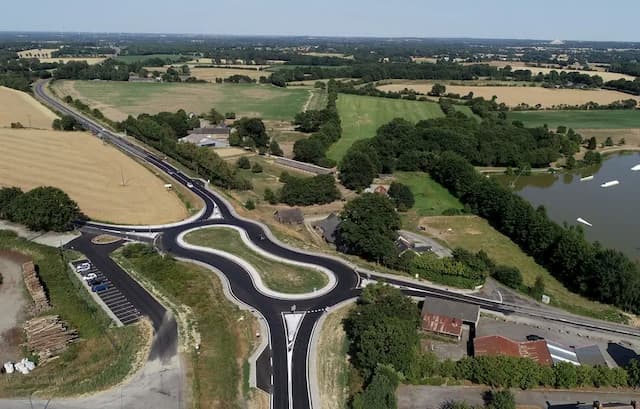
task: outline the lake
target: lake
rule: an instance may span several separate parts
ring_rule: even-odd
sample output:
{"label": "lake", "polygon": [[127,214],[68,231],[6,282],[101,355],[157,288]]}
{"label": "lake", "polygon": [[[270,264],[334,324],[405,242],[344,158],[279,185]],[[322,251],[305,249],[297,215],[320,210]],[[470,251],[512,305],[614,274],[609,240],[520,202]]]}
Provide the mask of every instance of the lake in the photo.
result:
{"label": "lake", "polygon": [[[640,258],[640,171],[631,171],[632,167],[640,164],[640,153],[624,153],[607,157],[599,167],[587,168],[560,174],[540,174],[528,176],[496,176],[500,182],[511,187],[521,196],[526,199],[535,207],[542,205],[546,207],[548,216],[560,224],[565,223],[582,226],[589,241],[599,241],[606,247],[615,248],[622,251],[634,259]],[[599,185],[617,179],[621,183],[605,189]],[[581,218],[594,225],[590,227],[577,222],[576,218]],[[595,175],[592,181],[580,181],[581,177]]]}

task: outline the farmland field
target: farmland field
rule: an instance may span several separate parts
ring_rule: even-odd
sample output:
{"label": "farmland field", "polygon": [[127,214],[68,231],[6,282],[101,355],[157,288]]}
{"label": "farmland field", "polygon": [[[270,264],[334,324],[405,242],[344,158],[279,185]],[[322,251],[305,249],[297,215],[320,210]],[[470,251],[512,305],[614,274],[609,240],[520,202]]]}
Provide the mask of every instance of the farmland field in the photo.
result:
{"label": "farmland field", "polygon": [[30,127],[44,129],[51,129],[52,123],[57,117],[54,113],[42,105],[27,93],[0,86],[0,105],[3,109],[0,109],[0,127],[9,127],[12,122],[19,122],[25,127]]}
{"label": "farmland field", "polygon": [[277,119],[292,120],[296,113],[300,111],[309,97],[309,92],[305,89],[290,89],[278,88],[270,85],[248,84],[198,84],[176,83],[140,83],[97,81],[57,81],[52,86],[59,97],[67,95],[80,99],[92,107],[100,109],[111,120],[124,120],[129,114],[134,115],[184,109],[188,112],[203,113],[214,107],[220,112],[234,112],[239,116],[253,116],[268,119]]}
{"label": "farmland field", "polygon": [[107,59],[104,57],[59,57],[57,58],[41,58],[39,59],[41,63],[57,63],[61,61],[64,63],[82,61],[86,62],[90,65],[97,64]]}
{"label": "farmland field", "polygon": [[[514,82],[514,86],[489,86],[467,85],[446,85],[447,92],[463,95],[473,92],[475,97],[482,97],[490,100],[493,96],[497,96],[497,103],[504,103],[509,106],[516,106],[523,103],[533,106],[539,104],[543,107],[550,107],[562,105],[581,105],[592,101],[601,104],[608,104],[615,101],[633,98],[634,96],[620,92],[600,89],[596,90],[560,89],[550,89],[536,86],[532,87],[518,85]],[[431,90],[434,82],[422,81],[399,81],[392,84],[382,85],[377,88],[386,91],[400,91],[406,88],[425,94]]]}
{"label": "farmland field", "polygon": [[373,137],[380,126],[398,117],[415,122],[421,120],[444,116],[437,103],[430,102],[401,100],[375,97],[340,94],[337,101],[337,105],[343,128],[342,137],[328,149],[327,156],[332,159],[339,161],[354,142],[360,139]]}
{"label": "farmland field", "polygon": [[183,56],[182,55],[170,54],[152,54],[148,55],[123,55],[116,57],[116,60],[128,63],[132,63],[138,61],[143,61],[148,59],[155,58],[169,59],[172,61],[176,61]]}
{"label": "farmland field", "polygon": [[521,62],[513,61],[491,61],[486,63],[498,67],[503,67],[510,65],[514,71],[517,70],[530,70],[534,76],[539,73],[547,74],[553,70],[557,71],[558,73],[562,71],[569,72],[576,72],[592,76],[594,75],[598,75],[603,78],[604,81],[616,80],[621,78],[633,81],[635,77],[629,75],[612,72],[596,71],[591,71],[568,69],[555,68],[537,67],[529,67]]}
{"label": "farmland field", "polygon": [[589,111],[569,110],[561,110],[559,111],[532,111],[510,112],[508,115],[509,120],[516,120],[521,121],[527,126],[541,126],[546,124],[550,127],[554,128],[561,125],[574,128],[609,129],[630,128],[640,128],[640,110],[593,110]]}
{"label": "farmland field", "polygon": [[0,129],[0,187],[17,186],[25,190],[44,185],[56,186],[66,192],[79,204],[80,210],[92,219],[116,223],[135,224],[165,223],[180,220],[187,216],[187,210],[174,192],[164,189],[164,182],[144,167],[110,145],[105,145],[97,138],[87,133],[28,130]]}

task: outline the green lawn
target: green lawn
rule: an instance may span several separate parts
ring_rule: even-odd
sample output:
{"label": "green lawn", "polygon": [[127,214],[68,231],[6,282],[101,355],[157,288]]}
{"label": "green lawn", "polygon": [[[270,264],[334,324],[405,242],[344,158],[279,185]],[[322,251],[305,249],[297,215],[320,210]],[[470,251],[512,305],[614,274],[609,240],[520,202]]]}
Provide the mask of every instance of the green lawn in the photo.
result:
{"label": "green lawn", "polygon": [[124,55],[116,57],[117,61],[122,61],[128,63],[132,63],[134,62],[147,60],[153,58],[161,58],[166,60],[170,59],[172,62],[178,60],[183,55],[171,54],[151,54],[149,55]]}
{"label": "green lawn", "polygon": [[640,110],[594,110],[588,111],[566,110],[558,111],[534,111],[510,112],[508,115],[509,120],[518,120],[523,122],[527,126],[541,126],[546,124],[551,128],[555,128],[561,125],[573,128],[617,129],[626,128],[640,128]]}
{"label": "green lawn", "polygon": [[76,94],[72,97],[78,97],[91,106],[100,108],[106,116],[110,118],[110,112],[116,111],[120,113],[120,118],[111,118],[119,121],[128,114],[155,113],[163,111],[176,111],[180,109],[198,113],[205,112],[214,107],[220,112],[234,112],[239,116],[260,117],[264,119],[283,120],[292,120],[296,113],[300,112],[309,97],[308,89],[290,89],[260,84],[217,84],[205,83],[199,84],[177,83],[139,83],[100,81],[74,81],[71,85],[65,82],[53,85],[59,96],[65,95],[72,86]]}
{"label": "green lawn", "polygon": [[208,228],[191,232],[185,236],[185,240],[192,244],[212,248],[230,253],[242,258],[257,270],[266,286],[273,290],[288,293],[305,293],[324,287],[328,281],[326,275],[315,270],[278,262],[260,255],[247,247],[241,239],[237,231],[227,228]]}
{"label": "green lawn", "polygon": [[460,112],[466,115],[475,119],[480,122],[481,118],[474,113],[472,111],[470,107],[465,105],[454,105],[454,109],[458,112]]}
{"label": "green lawn", "polygon": [[115,328],[109,317],[95,302],[77,276],[72,272],[66,263],[72,255],[65,253],[66,261],[62,257],[58,249],[37,244],[18,237],[12,232],[0,231],[0,250],[10,250],[17,251],[30,257],[38,267],[39,276],[45,287],[53,308],[40,315],[59,315],[70,327],[78,330],[81,341],[70,346],[59,358],[39,367],[28,376],[2,376],[3,380],[0,384],[0,397],[20,396],[22,397],[37,393],[42,397],[58,397],[92,392],[106,389],[121,382],[134,368],[136,356],[146,341],[141,324]]}
{"label": "green lawn", "polygon": [[330,147],[327,153],[328,157],[339,162],[351,145],[359,139],[370,138],[374,136],[377,129],[382,125],[398,117],[415,122],[419,120],[445,116],[436,102],[400,100],[386,98],[340,94],[337,101],[337,105],[342,124],[342,138]]}
{"label": "green lawn", "polygon": [[409,186],[415,198],[415,204],[412,209],[420,216],[430,216],[441,215],[443,211],[451,208],[462,209],[463,205],[453,196],[449,192],[449,191],[436,182],[432,180],[428,174],[421,172],[396,172],[394,175],[397,181]]}

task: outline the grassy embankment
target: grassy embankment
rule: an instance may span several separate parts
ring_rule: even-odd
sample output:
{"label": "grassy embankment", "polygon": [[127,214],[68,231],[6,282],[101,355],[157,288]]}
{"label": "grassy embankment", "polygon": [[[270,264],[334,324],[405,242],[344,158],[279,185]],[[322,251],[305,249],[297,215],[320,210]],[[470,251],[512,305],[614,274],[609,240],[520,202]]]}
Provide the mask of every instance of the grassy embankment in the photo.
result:
{"label": "grassy embankment", "polygon": [[555,128],[561,125],[576,129],[588,128],[591,129],[613,129],[640,128],[640,110],[592,110],[588,111],[570,110],[561,110],[559,111],[532,111],[512,112],[508,113],[508,118],[511,122],[517,120],[523,122],[527,127],[540,126],[546,124],[551,128]]}
{"label": "grassy embankment", "polygon": [[17,251],[33,258],[39,269],[40,277],[48,292],[53,309],[42,315],[58,315],[72,327],[78,330],[81,341],[72,345],[60,358],[39,367],[28,376],[3,376],[0,385],[0,397],[35,395],[45,397],[57,397],[82,394],[105,389],[122,381],[138,365],[141,351],[148,345],[150,338],[150,328],[143,323],[120,328],[113,327],[113,323],[94,301],[68,267],[57,249],[36,244],[17,237],[12,232],[0,231],[0,249]]}
{"label": "grassy embankment", "polygon": [[354,307],[352,303],[337,310],[333,310],[327,315],[320,332],[316,351],[318,384],[321,401],[324,409],[346,409],[349,396],[350,382],[354,379],[352,375],[355,370],[349,363],[347,358],[348,348],[348,340],[344,328],[343,321]]}
{"label": "grassy embankment", "polygon": [[249,390],[248,358],[253,349],[254,334],[259,325],[250,313],[241,310],[225,298],[220,280],[210,271],[194,264],[179,262],[169,257],[162,257],[144,245],[137,245],[126,258],[122,250],[115,253],[113,257],[125,268],[133,274],[146,286],[151,287],[180,311],[173,311],[179,315],[186,315],[190,328],[182,328],[182,343],[187,332],[198,333],[200,346],[198,353],[194,352],[193,345],[188,350],[187,376],[191,383],[194,408],[223,407],[243,407],[247,405],[246,401],[254,398],[257,392]]}
{"label": "grassy embankment", "polygon": [[433,102],[401,100],[375,97],[340,94],[337,101],[337,105],[342,124],[343,131],[340,139],[330,147],[327,153],[328,157],[339,162],[351,145],[357,140],[374,137],[378,128],[395,118],[403,118],[409,121],[416,121],[445,116],[438,104]]}
{"label": "grassy embankment", "polygon": [[195,231],[186,235],[185,239],[188,243],[227,252],[242,258],[257,270],[265,285],[273,290],[288,293],[305,293],[324,287],[328,281],[327,277],[322,273],[312,269],[281,263],[258,254],[245,245],[237,231],[227,228],[208,228]]}

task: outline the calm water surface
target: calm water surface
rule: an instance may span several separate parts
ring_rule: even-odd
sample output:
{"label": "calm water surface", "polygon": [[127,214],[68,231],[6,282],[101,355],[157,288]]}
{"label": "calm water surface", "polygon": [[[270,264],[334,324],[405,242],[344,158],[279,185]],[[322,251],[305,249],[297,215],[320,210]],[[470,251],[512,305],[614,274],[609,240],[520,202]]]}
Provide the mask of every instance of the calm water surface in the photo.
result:
{"label": "calm water surface", "polygon": [[[583,226],[587,238],[591,241],[600,241],[604,246],[619,249],[633,258],[640,258],[640,171],[631,171],[632,167],[640,164],[640,153],[629,153],[613,156],[608,156],[601,166],[588,169],[581,169],[572,173],[538,175],[515,177],[500,176],[496,177],[500,182],[512,187],[516,192],[535,206],[544,205],[549,216],[556,222]],[[603,189],[600,184],[617,179],[621,184]],[[585,226],[575,221],[580,217],[593,224],[593,227]],[[594,175],[594,179],[589,181],[580,181],[580,177]]]}

